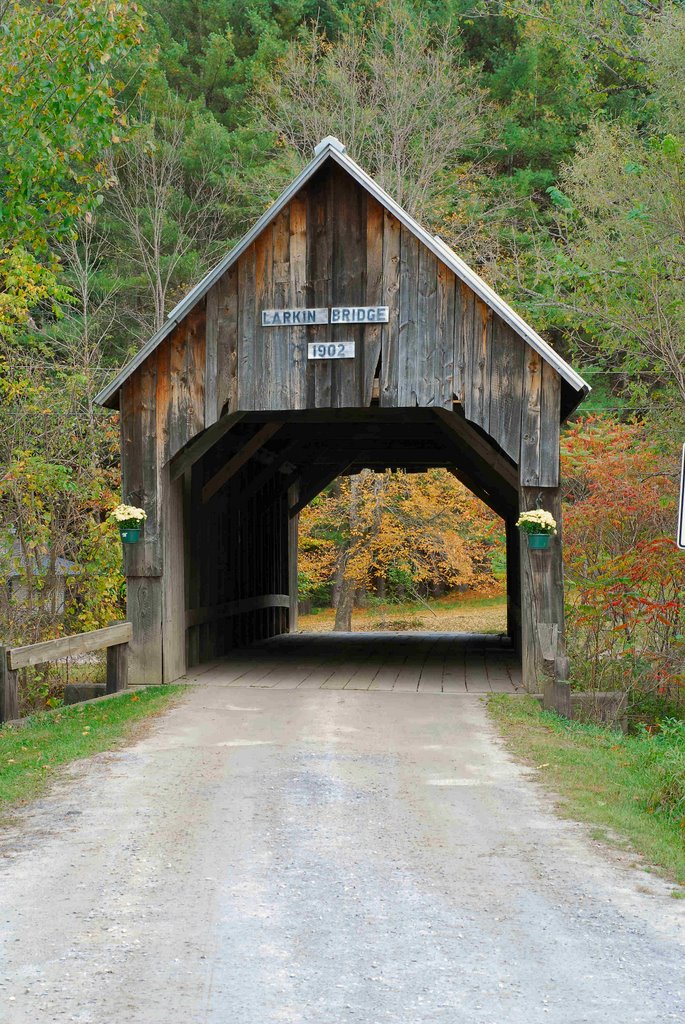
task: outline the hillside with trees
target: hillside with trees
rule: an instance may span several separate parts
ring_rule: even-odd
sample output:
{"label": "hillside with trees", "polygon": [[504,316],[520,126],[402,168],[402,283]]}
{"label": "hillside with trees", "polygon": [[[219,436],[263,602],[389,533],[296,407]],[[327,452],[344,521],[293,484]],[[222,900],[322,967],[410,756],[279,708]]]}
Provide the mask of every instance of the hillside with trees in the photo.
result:
{"label": "hillside with trees", "polygon": [[[124,595],[120,547],[107,515],[119,496],[118,420],[93,404],[98,390],[162,323],[169,309],[240,236],[304,164],[322,135],[337,134],[366,169],[426,226],[446,239],[589,379],[595,389],[564,437],[570,630],[578,673],[595,681],[619,671],[668,696],[683,678],[683,561],[673,542],[679,449],[685,418],[685,93],[685,9],[674,0],[544,0],[447,0],[427,3],[315,0],[144,0],[137,4],[104,0],[0,0],[0,633],[9,644],[107,624],[122,613]],[[421,478],[367,473],[334,484],[302,514],[302,599],[334,599],[342,625],[361,591],[399,600],[462,587],[497,588],[502,559],[501,524],[450,475],[440,470]],[[68,564],[65,608],[55,599]]]}

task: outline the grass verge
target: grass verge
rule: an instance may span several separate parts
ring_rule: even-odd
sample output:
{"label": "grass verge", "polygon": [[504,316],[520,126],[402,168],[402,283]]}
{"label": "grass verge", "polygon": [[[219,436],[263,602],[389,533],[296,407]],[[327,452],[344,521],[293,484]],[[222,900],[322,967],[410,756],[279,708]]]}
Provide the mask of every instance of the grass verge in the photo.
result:
{"label": "grass verge", "polygon": [[0,727],[0,812],[27,802],[44,792],[58,767],[93,754],[114,748],[131,739],[143,721],[164,710],[176,700],[183,687],[174,686],[148,688],[91,704],[76,705],[31,716],[24,725]]}
{"label": "grass verge", "polygon": [[685,812],[682,795],[685,790],[685,751],[680,735],[671,740],[664,725],[664,734],[626,736],[608,729],[568,721],[552,713],[543,712],[535,699],[495,695],[489,700],[489,710],[511,752],[537,768],[540,781],[559,794],[562,813],[595,826],[593,836],[611,845],[634,850],[668,877],[685,886]]}

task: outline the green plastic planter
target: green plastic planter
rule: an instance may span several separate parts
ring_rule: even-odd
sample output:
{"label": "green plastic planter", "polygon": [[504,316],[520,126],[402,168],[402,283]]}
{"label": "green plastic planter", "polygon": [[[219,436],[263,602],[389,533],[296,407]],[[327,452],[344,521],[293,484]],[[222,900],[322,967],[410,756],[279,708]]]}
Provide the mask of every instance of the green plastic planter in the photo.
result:
{"label": "green plastic planter", "polygon": [[549,548],[551,538],[551,534],[547,533],[527,533],[528,541],[528,548],[535,550],[545,550]]}
{"label": "green plastic planter", "polygon": [[121,541],[126,544],[134,544],[139,541],[141,529],[137,528],[124,528],[120,530]]}

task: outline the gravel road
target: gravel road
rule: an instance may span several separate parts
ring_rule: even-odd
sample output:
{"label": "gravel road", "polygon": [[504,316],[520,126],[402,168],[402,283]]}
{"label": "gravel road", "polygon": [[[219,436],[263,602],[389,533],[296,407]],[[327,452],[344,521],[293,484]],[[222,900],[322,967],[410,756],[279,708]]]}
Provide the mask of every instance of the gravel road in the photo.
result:
{"label": "gravel road", "polygon": [[4,1024],[423,1024],[428,1021],[449,1024],[642,1024],[683,1020],[685,1013],[685,905],[671,898],[669,886],[591,841],[583,827],[558,819],[528,770],[512,762],[493,733],[479,697],[396,693],[261,690],[198,686],[131,748],[82,762],[6,829],[0,841],[0,1021]]}

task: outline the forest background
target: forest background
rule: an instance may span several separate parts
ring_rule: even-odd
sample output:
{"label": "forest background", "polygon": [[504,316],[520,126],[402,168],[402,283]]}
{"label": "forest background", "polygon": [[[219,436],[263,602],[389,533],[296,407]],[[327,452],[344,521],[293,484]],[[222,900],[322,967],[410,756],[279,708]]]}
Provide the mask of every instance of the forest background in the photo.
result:
{"label": "forest background", "polygon": [[[118,418],[93,405],[96,392],[161,324],[167,311],[242,234],[309,158],[318,139],[332,133],[417,219],[442,236],[589,379],[595,389],[563,436],[569,634],[578,684],[604,686],[628,679],[661,698],[677,696],[683,679],[685,564],[673,541],[680,441],[685,438],[685,11],[681,3],[655,0],[449,0],[424,3],[298,0],[146,0],[137,4],[100,0],[0,1],[0,637],[10,645],[102,625],[122,615],[124,596],[120,545],[106,514],[119,501]],[[328,488],[302,516],[300,582],[304,601],[337,604],[338,625],[347,625],[353,604],[369,594],[380,602],[420,600],[457,588],[496,594],[504,563],[502,526],[446,471],[421,476],[364,474]]]}

